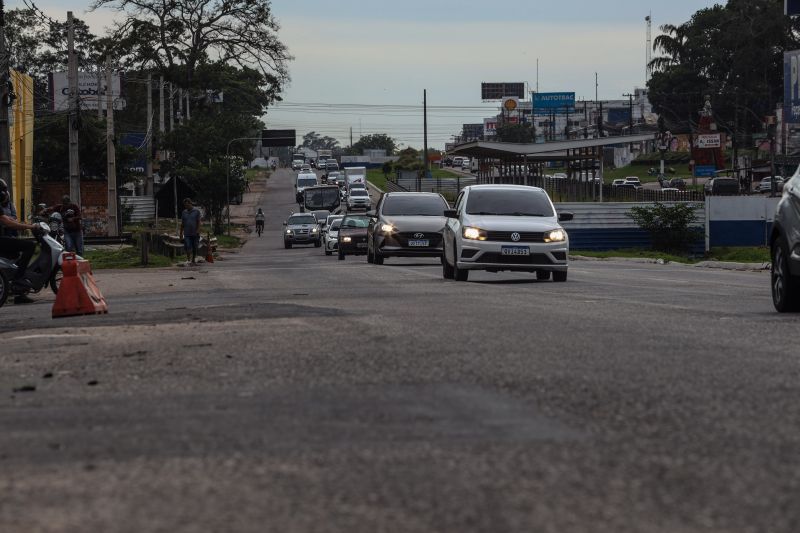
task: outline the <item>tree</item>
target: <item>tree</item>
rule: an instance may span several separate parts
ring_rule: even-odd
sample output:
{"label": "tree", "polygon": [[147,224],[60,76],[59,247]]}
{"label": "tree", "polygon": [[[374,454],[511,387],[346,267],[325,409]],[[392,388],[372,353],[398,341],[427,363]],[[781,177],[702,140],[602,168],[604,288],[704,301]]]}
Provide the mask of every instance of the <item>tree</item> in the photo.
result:
{"label": "tree", "polygon": [[311,131],[303,136],[303,143],[299,146],[303,148],[308,148],[315,151],[320,149],[329,150],[334,150],[339,148],[339,143],[336,139],[329,136],[322,136],[314,131]]}
{"label": "tree", "polygon": [[[694,123],[707,95],[711,95],[717,125],[731,133],[747,135],[759,130],[764,116],[773,114],[777,104],[782,100],[783,68],[783,51],[800,48],[800,20],[783,16],[783,0],[729,0],[725,6],[719,5],[697,11],[688,22],[678,25],[666,25],[662,27],[663,34],[654,40],[654,49],[660,54],[651,62],[654,72],[648,84],[649,96],[655,112],[664,115],[671,131],[687,131]],[[731,130],[734,124],[740,125],[737,133]]]}
{"label": "tree", "polygon": [[[195,200],[204,207],[211,219],[214,233],[219,236],[223,231],[223,215],[228,193],[228,184],[225,178],[228,171],[225,158],[214,158],[206,163],[193,159],[177,169],[177,172],[195,192]],[[245,186],[244,174],[240,164],[230,164],[230,193],[232,197],[241,193]]]}
{"label": "tree", "polygon": [[354,143],[352,147],[357,154],[363,154],[363,150],[372,149],[385,150],[387,156],[393,156],[397,146],[394,139],[385,134],[369,134],[361,137],[358,142]]}
{"label": "tree", "polygon": [[279,25],[273,16],[269,0],[95,0],[91,8],[109,7],[126,14],[126,18],[116,25],[114,33],[117,54],[124,54],[128,61],[144,67],[154,67],[169,80],[182,83],[185,88],[193,88],[197,69],[207,61],[258,69],[271,98],[277,98],[280,91],[289,78],[287,64],[292,59],[287,48],[278,38]]}
{"label": "tree", "polygon": [[697,240],[702,237],[702,231],[695,227],[692,227],[696,220],[696,210],[698,206],[686,203],[680,203],[672,205],[668,205],[656,202],[653,206],[633,207],[628,214],[640,228],[650,233],[654,249],[666,252],[686,253]]}
{"label": "tree", "polygon": [[504,124],[497,127],[496,134],[499,141],[511,143],[530,143],[534,142],[534,135],[535,131],[533,126],[522,124]]}

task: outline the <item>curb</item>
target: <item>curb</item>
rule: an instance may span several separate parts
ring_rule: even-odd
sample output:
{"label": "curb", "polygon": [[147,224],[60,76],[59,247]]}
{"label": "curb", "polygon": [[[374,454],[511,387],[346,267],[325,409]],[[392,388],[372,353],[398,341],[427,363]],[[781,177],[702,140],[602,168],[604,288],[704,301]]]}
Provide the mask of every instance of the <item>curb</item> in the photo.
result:
{"label": "curb", "polygon": [[717,269],[735,271],[766,271],[771,269],[771,263],[744,263],[717,261],[704,261],[693,264],[673,262],[662,259],[646,258],[613,257],[605,258],[601,258],[577,255],[569,255],[570,261],[609,261],[635,263],[635,264],[680,265],[695,268],[702,268]]}

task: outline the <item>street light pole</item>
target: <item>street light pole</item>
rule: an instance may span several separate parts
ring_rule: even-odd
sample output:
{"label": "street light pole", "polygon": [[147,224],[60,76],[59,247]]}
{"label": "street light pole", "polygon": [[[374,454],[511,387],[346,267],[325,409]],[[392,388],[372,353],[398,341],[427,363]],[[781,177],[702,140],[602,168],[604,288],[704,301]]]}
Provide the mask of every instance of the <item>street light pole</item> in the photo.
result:
{"label": "street light pole", "polygon": [[230,235],[230,159],[229,153],[231,144],[238,141],[255,140],[261,140],[263,137],[241,137],[232,139],[227,143],[226,152],[226,178],[227,222],[227,234]]}

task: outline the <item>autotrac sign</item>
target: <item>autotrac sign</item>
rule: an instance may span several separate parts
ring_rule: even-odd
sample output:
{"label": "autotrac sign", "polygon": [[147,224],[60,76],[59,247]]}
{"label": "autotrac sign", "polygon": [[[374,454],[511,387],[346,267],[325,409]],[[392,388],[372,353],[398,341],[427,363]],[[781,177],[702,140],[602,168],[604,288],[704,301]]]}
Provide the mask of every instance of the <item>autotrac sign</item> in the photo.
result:
{"label": "autotrac sign", "polygon": [[555,92],[553,93],[533,93],[533,106],[536,111],[545,110],[551,110],[555,111],[568,109],[572,111],[575,107],[575,92]]}
{"label": "autotrac sign", "polygon": [[784,53],[784,120],[788,123],[800,123],[800,50],[796,50]]}

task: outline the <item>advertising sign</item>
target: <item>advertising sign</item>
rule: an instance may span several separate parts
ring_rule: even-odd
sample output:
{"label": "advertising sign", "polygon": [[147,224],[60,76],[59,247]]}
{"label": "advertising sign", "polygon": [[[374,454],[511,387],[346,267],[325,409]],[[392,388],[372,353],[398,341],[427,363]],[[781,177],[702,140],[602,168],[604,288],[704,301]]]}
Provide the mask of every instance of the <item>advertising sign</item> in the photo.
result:
{"label": "advertising sign", "polygon": [[711,148],[715,149],[721,147],[721,138],[720,134],[701,134],[696,136],[695,140],[695,144],[696,148],[707,149]]}
{"label": "advertising sign", "polygon": [[628,124],[630,121],[631,112],[629,107],[627,108],[610,108],[608,111],[608,122],[612,124]]}
{"label": "advertising sign", "polygon": [[785,14],[789,16],[796,16],[800,15],[800,0],[784,0]]}
{"label": "advertising sign", "polygon": [[490,83],[483,82],[481,85],[481,95],[482,100],[501,100],[505,97],[513,96],[521,99],[525,98],[525,82],[512,82]]}
{"label": "advertising sign", "polygon": [[694,175],[698,177],[714,177],[716,174],[716,166],[712,165],[697,165],[695,169]]}
{"label": "advertising sign", "polygon": [[[100,90],[98,96],[98,77],[96,72],[78,72],[78,81],[79,103],[81,109],[90,110],[98,110],[98,103],[104,111],[106,107],[106,77],[102,75]],[[54,72],[49,74],[49,86],[52,105],[51,109],[55,111],[65,111],[70,109],[68,72]],[[121,83],[119,73],[113,73],[112,81],[113,106],[115,110],[125,109],[126,103],[125,99],[121,97]]]}
{"label": "advertising sign", "polygon": [[262,130],[262,147],[292,147],[296,146],[296,130]]}
{"label": "advertising sign", "polygon": [[519,107],[519,99],[515,97],[504,97],[502,101],[502,107],[505,112],[510,114],[516,111]]}
{"label": "advertising sign", "polygon": [[485,135],[495,135],[497,126],[497,118],[490,118],[488,119],[484,119],[484,129]]}
{"label": "advertising sign", "polygon": [[478,123],[476,124],[463,124],[463,129],[462,136],[464,141],[474,140],[483,138],[484,128],[484,123]]}
{"label": "advertising sign", "polygon": [[788,123],[800,123],[800,50],[784,52],[784,121]]}
{"label": "advertising sign", "polygon": [[558,92],[556,93],[533,93],[533,105],[537,112],[540,110],[561,110],[568,109],[573,110],[575,107],[575,92]]}

